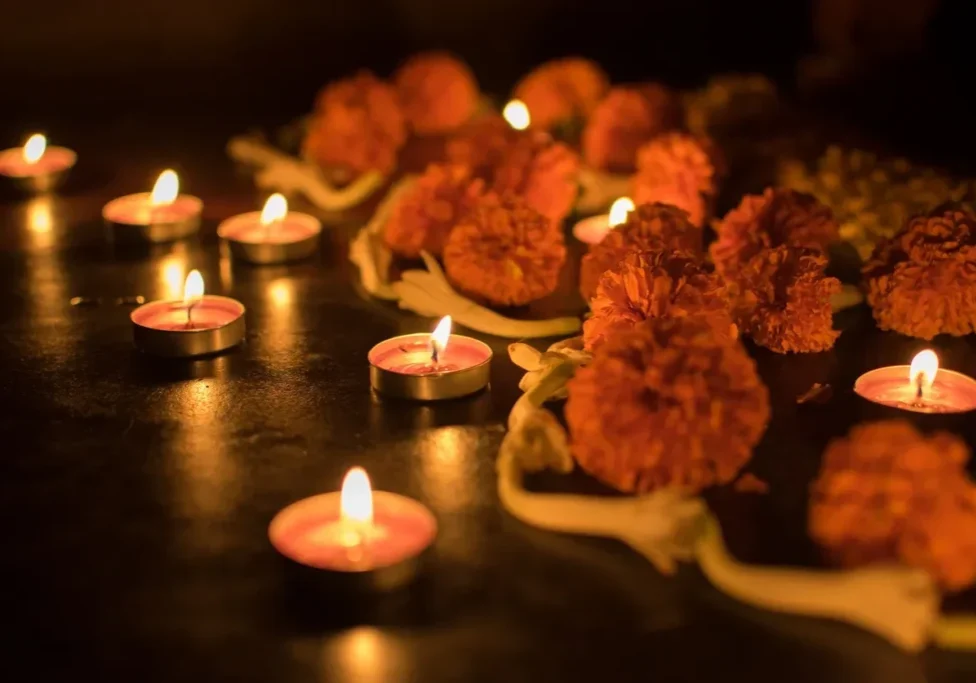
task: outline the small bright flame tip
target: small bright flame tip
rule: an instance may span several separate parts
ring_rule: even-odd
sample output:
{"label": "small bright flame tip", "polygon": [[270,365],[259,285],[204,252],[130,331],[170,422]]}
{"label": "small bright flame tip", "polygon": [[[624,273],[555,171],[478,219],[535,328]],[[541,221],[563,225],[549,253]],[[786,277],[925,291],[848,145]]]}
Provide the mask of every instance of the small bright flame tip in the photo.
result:
{"label": "small bright flame tip", "polygon": [[505,119],[513,129],[521,131],[527,129],[530,125],[531,119],[529,111],[525,103],[517,99],[513,99],[506,104],[502,112]]}
{"label": "small bright flame tip", "polygon": [[609,212],[609,226],[614,227],[626,222],[628,214],[636,208],[634,202],[628,197],[621,197],[614,201]]}
{"label": "small bright flame tip", "polygon": [[925,349],[917,354],[912,360],[909,375],[909,379],[912,385],[919,385],[923,389],[930,389],[934,382],[939,368],[938,357],[934,351],[930,349]]}
{"label": "small bright flame tip", "polygon": [[288,205],[286,197],[279,193],[273,193],[266,201],[261,213],[260,219],[261,225],[268,225],[281,220],[288,214]]}
{"label": "small bright flame tip", "polygon": [[197,270],[192,270],[187,276],[185,280],[183,292],[184,302],[188,303],[203,296],[205,291],[204,281],[201,273]]}
{"label": "small bright flame tip", "polygon": [[452,318],[448,315],[441,319],[431,334],[431,346],[438,354],[444,351],[447,346],[450,337],[452,326]]}
{"label": "small bright flame tip", "polygon": [[44,155],[47,145],[46,137],[42,134],[37,133],[30,136],[25,143],[23,149],[23,158],[29,163],[35,163]]}
{"label": "small bright flame tip", "polygon": [[179,178],[175,171],[168,169],[160,174],[154,186],[150,196],[150,203],[154,206],[158,206],[172,204],[179,194]]}
{"label": "small bright flame tip", "polygon": [[340,496],[340,515],[342,520],[351,522],[367,524],[372,522],[373,516],[372,489],[367,473],[362,467],[353,467],[346,475],[343,481]]}

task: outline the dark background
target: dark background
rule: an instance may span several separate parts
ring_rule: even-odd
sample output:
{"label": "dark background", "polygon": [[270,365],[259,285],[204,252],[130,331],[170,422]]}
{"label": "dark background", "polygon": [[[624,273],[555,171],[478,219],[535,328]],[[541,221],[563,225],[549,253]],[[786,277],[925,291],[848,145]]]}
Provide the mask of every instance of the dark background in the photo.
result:
{"label": "dark background", "polygon": [[[0,136],[13,144],[28,130],[47,130],[54,122],[127,124],[132,118],[165,118],[176,128],[212,127],[212,122],[248,124],[283,122],[308,109],[319,86],[364,66],[386,76],[406,56],[421,49],[440,48],[456,51],[472,65],[485,91],[502,96],[532,65],[560,55],[579,54],[599,60],[617,82],[656,78],[681,87],[703,83],[710,74],[726,71],[757,71],[772,76],[783,89],[867,129],[890,149],[921,160],[970,169],[976,146],[969,132],[968,77],[976,63],[969,48],[973,12],[967,0],[651,0],[639,3],[628,0],[382,0],[378,1],[266,0],[53,0],[45,2],[5,2],[0,18]],[[808,58],[830,55],[830,79]]]}
{"label": "dark background", "polygon": [[[967,48],[966,0],[668,0],[587,2],[583,0],[365,0],[359,3],[316,0],[92,0],[85,2],[54,0],[46,2],[5,2],[2,17],[4,35],[0,45],[0,94],[5,118],[22,118],[68,111],[76,117],[99,116],[116,107],[133,114],[148,111],[295,111],[308,106],[315,90],[329,80],[364,66],[385,74],[410,52],[433,47],[451,49],[470,61],[486,90],[503,93],[532,65],[555,56],[578,53],[599,60],[617,81],[659,78],[677,85],[695,84],[716,71],[758,70],[790,83],[798,59],[820,46],[834,53],[851,52],[861,56],[917,53],[909,60],[927,76],[914,85],[947,88],[974,63]],[[874,67],[875,77],[896,73],[902,90],[907,89],[905,68]]]}
{"label": "dark background", "polygon": [[346,2],[315,0],[143,0],[97,0],[83,3],[61,1],[8,3],[0,55],[6,94],[28,95],[17,109],[44,112],[52,107],[99,108],[109,102],[130,109],[170,107],[193,98],[199,107],[228,106],[291,111],[308,106],[315,90],[328,80],[366,66],[387,75],[406,54],[432,46],[453,50],[470,62],[487,90],[506,91],[528,67],[553,56],[577,53],[598,59],[618,81],[655,77],[681,82],[700,80],[712,70],[737,68],[783,70],[809,45],[806,2],[677,0],[651,2],[554,0],[519,1],[393,0]]}

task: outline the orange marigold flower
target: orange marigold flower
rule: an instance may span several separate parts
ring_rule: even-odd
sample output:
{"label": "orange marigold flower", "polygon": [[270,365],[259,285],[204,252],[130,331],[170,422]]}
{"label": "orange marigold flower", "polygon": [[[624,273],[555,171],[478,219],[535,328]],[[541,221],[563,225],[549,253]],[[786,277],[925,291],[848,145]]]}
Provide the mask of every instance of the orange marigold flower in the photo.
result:
{"label": "orange marigold flower", "polygon": [[593,113],[584,129],[581,142],[584,159],[591,167],[616,172],[632,172],[635,167],[637,151],[643,144],[656,136],[680,126],[683,115],[679,100],[669,89],[659,84],[645,84],[640,86],[618,87],[612,88]]}
{"label": "orange marigold flower", "polygon": [[824,275],[828,259],[819,250],[783,245],[760,251],[738,270],[734,283],[740,292],[736,308],[736,320],[742,330],[758,344],[779,353],[824,351],[832,347],[840,333],[832,329],[832,315],[831,296],[840,291],[840,280]]}
{"label": "orange marigold flower", "polygon": [[578,190],[579,159],[577,154],[565,144],[553,142],[549,136],[544,134],[530,134],[518,138],[505,150],[492,174],[491,188],[499,194],[516,194],[524,198],[529,206],[559,225],[572,209]]}
{"label": "orange marigold flower", "polygon": [[406,132],[403,114],[394,89],[366,70],[354,76],[328,85],[318,96],[316,106],[303,147],[305,154],[324,167],[359,174],[374,170],[389,174],[394,170],[398,152],[406,140]]}
{"label": "orange marigold flower", "polygon": [[914,217],[899,234],[880,243],[863,269],[867,290],[867,297],[879,328],[929,340],[939,334],[962,336],[976,331],[976,298],[972,295],[976,288],[976,217],[967,212],[950,207],[941,207],[927,216]]}
{"label": "orange marigold flower", "polygon": [[702,239],[700,230],[690,223],[685,212],[672,206],[661,204],[643,204],[630,213],[626,222],[609,231],[600,243],[591,246],[581,260],[580,281],[580,291],[587,303],[594,297],[601,275],[619,263],[631,252],[673,250],[689,252],[694,255],[702,255]]}
{"label": "orange marigold flower", "polygon": [[783,245],[799,246],[826,250],[829,244],[838,238],[838,226],[830,209],[812,196],[792,190],[767,188],[762,195],[746,195],[739,206],[728,213],[717,227],[718,239],[710,246],[710,253],[720,273],[727,277],[734,276],[734,271],[763,249]]}
{"label": "orange marigold flower", "polygon": [[469,120],[474,114],[478,106],[479,88],[473,73],[464,62],[445,52],[425,52],[413,56],[400,66],[394,74],[393,79],[406,120],[413,130],[420,134],[435,134],[454,130]]}
{"label": "orange marigold flower", "polygon": [[569,383],[565,415],[572,440],[572,453],[583,470],[620,491],[642,493],[671,485],[695,491],[732,481],[750,459],[753,448],[763,435],[770,415],[768,392],[757,373],[755,364],[738,341],[716,335],[707,321],[697,317],[652,319],[608,339]]}
{"label": "orange marigold flower", "polygon": [[408,258],[417,258],[422,249],[437,256],[441,255],[450,232],[460,219],[472,208],[483,193],[483,181],[472,179],[470,169],[464,166],[431,164],[406,193],[399,199],[385,227],[384,241],[393,252]]}
{"label": "orange marigold flower", "polygon": [[628,255],[622,262],[604,273],[600,279],[595,298],[591,302],[592,316],[583,324],[584,347],[593,352],[610,337],[651,318],[674,318],[698,315],[710,323],[715,335],[735,339],[738,333],[730,312],[730,300],[725,284],[712,268],[693,255],[679,252],[636,252]]}
{"label": "orange marigold flower", "polygon": [[533,126],[548,129],[564,121],[579,117],[588,117],[609,89],[609,79],[603,70],[593,61],[577,57],[571,57],[548,62],[539,66],[523,78],[515,88],[514,96],[524,102],[529,110]]}
{"label": "orange marigold flower", "polygon": [[565,261],[566,251],[560,227],[527,205],[526,201],[513,195],[499,199],[494,195],[488,195],[478,203],[451,232],[444,250],[444,264],[448,278],[461,290],[467,294],[496,305],[507,306],[523,305],[541,298],[553,292],[558,284],[559,273]]}
{"label": "orange marigold flower", "polygon": [[699,139],[687,134],[675,132],[661,135],[642,146],[637,153],[637,172],[633,179],[635,203],[661,202],[674,205],[686,211],[692,223],[700,227],[704,225],[708,208],[717,191],[717,175],[714,146],[708,141]]}
{"label": "orange marigold flower", "polygon": [[821,472],[812,489],[809,518],[810,533],[832,562],[845,568],[897,561],[925,570],[946,590],[961,590],[976,582],[976,489],[964,471],[970,453],[964,441],[943,431],[926,437],[906,420],[892,420],[856,425],[846,437],[833,441],[825,451]]}
{"label": "orange marigold flower", "polygon": [[448,141],[446,147],[446,156],[449,163],[470,166],[477,177],[490,180],[508,149],[520,139],[530,134],[514,130],[500,115],[483,116],[462,127]]}

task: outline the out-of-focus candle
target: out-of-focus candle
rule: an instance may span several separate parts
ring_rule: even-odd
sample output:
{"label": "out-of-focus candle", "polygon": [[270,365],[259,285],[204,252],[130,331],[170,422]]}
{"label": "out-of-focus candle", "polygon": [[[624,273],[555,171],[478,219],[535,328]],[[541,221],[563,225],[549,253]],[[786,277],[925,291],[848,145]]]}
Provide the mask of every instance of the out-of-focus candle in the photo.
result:
{"label": "out-of-focus candle", "polygon": [[502,114],[504,118],[513,129],[520,131],[528,129],[531,123],[531,117],[528,109],[524,102],[517,99],[513,99],[507,103],[503,109]]}
{"label": "out-of-focus candle", "polygon": [[49,146],[44,135],[38,133],[30,136],[22,147],[0,151],[0,175],[12,179],[26,189],[37,192],[51,191],[61,183],[69,170],[76,164],[77,156],[75,152],[65,147]]}
{"label": "out-of-focus candle", "polygon": [[271,543],[280,554],[297,565],[337,578],[356,579],[365,587],[390,588],[399,586],[414,576],[420,556],[432,545],[437,533],[437,523],[430,511],[420,503],[404,496],[382,491],[373,491],[366,471],[357,466],[346,474],[340,492],[326,493],[301,500],[281,510],[271,522],[268,532]]}
{"label": "out-of-focus candle", "polygon": [[388,339],[374,346],[369,353],[371,385],[378,392],[393,396],[423,400],[437,400],[455,398],[475,393],[487,386],[492,352],[486,344],[470,337],[451,334],[451,317],[446,315],[431,334],[408,334]]}
{"label": "out-of-focus candle", "polygon": [[629,213],[635,209],[635,203],[628,197],[622,197],[614,201],[608,214],[603,214],[590,217],[577,222],[573,228],[573,234],[576,239],[590,245],[597,244],[603,240],[610,230],[626,221]]}
{"label": "out-of-focus candle", "polygon": [[252,263],[264,264],[286,262],[307,257],[315,251],[321,231],[321,222],[309,214],[289,211],[287,200],[283,195],[277,193],[270,196],[260,212],[252,212],[236,215],[222,222],[218,228],[218,235],[229,244],[232,255]]}
{"label": "out-of-focus candle", "polygon": [[182,301],[156,301],[147,303],[133,310],[130,317],[133,325],[135,343],[142,350],[150,354],[169,357],[190,357],[216,353],[239,344],[244,339],[244,306],[236,300],[226,297],[205,294],[203,278],[199,271],[193,270],[187,275],[184,285]]}
{"label": "out-of-focus candle", "polygon": [[889,366],[876,369],[863,374],[856,380],[854,389],[857,394],[872,402],[902,410],[919,413],[959,413],[976,409],[976,380],[960,373],[940,368],[937,355],[931,350],[923,350],[914,357],[910,366]]}
{"label": "out-of-focus candle", "polygon": [[186,237],[199,229],[203,203],[198,197],[179,193],[179,176],[172,170],[165,170],[158,177],[151,192],[126,195],[112,200],[103,207],[102,215],[114,238],[123,241],[167,242]]}

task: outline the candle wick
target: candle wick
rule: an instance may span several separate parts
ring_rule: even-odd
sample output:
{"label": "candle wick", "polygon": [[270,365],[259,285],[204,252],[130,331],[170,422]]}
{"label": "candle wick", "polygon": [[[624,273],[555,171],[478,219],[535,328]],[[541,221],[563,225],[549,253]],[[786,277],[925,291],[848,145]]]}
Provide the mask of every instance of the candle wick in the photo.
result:
{"label": "candle wick", "polygon": [[916,389],[917,387],[916,396],[916,401],[921,402],[923,398],[923,391],[924,373],[920,372],[916,379]]}
{"label": "candle wick", "polygon": [[186,311],[187,311],[187,315],[186,328],[192,328],[192,310],[196,303],[188,303]]}
{"label": "candle wick", "polygon": [[439,363],[439,355],[438,348],[436,344],[431,344],[431,359],[434,366],[437,366]]}

